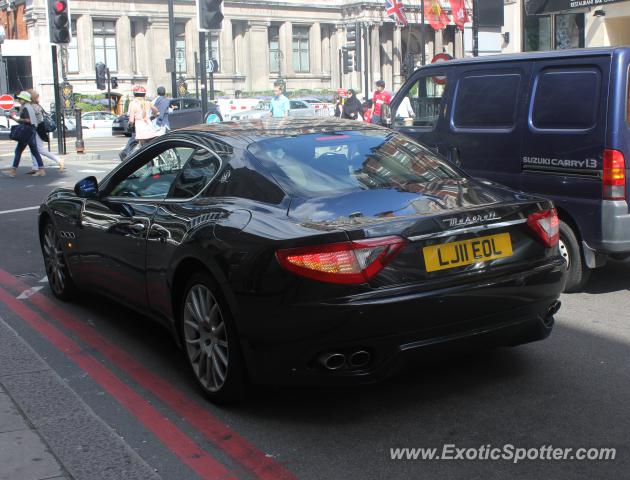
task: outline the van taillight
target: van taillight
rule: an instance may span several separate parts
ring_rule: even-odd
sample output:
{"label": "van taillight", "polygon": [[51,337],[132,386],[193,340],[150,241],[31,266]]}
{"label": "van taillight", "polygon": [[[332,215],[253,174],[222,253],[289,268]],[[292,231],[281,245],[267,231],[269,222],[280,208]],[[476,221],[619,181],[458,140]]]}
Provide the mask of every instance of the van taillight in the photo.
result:
{"label": "van taillight", "polygon": [[625,159],[623,153],[619,151],[610,149],[605,149],[603,156],[603,198],[606,200],[626,200],[626,188]]}

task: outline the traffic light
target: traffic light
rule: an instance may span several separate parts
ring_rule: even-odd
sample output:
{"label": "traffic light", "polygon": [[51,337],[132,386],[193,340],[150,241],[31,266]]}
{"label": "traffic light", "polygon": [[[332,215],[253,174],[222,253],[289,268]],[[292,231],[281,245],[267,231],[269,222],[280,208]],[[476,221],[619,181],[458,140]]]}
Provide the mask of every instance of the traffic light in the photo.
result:
{"label": "traffic light", "polygon": [[349,52],[354,52],[353,61],[353,68],[356,72],[361,70],[361,29],[360,24],[357,22],[350,24],[346,25],[346,47]]}
{"label": "traffic light", "polygon": [[119,85],[118,86],[118,81],[117,77],[111,77],[111,88],[113,89],[117,89]]}
{"label": "traffic light", "polygon": [[96,75],[96,81],[97,89],[102,90],[107,90],[107,67],[104,63],[100,62],[95,65]]}
{"label": "traffic light", "polygon": [[223,0],[197,0],[198,30],[201,31],[222,30],[222,22],[224,17],[223,12]]}
{"label": "traffic light", "polygon": [[354,52],[346,47],[342,47],[342,60],[343,74],[347,74],[355,71],[354,56]]}
{"label": "traffic light", "polygon": [[68,0],[47,0],[48,6],[48,22],[49,26],[50,42],[54,44],[68,44],[71,40],[69,2]]}

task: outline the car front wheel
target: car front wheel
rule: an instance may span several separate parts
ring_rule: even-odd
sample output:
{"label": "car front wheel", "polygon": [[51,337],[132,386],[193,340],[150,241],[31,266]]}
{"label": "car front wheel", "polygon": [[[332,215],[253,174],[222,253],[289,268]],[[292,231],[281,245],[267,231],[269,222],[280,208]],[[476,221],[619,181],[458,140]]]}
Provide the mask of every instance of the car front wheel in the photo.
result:
{"label": "car front wheel", "polygon": [[242,395],[245,385],[245,369],[234,325],[228,310],[218,298],[216,285],[207,274],[196,274],[188,282],[183,295],[180,313],[182,341],[188,362],[200,387],[211,400],[218,403],[235,401]]}
{"label": "car front wheel", "polygon": [[76,293],[76,288],[66,263],[61,244],[61,240],[52,222],[48,221],[45,225],[41,239],[41,244],[48,281],[54,295],[58,298],[65,301],[72,299]]}
{"label": "car front wheel", "polygon": [[568,272],[565,288],[565,292],[572,292],[579,291],[587,281],[590,276],[591,270],[586,264],[582,255],[579,243],[575,234],[569,225],[560,220],[560,230],[559,247],[560,253],[565,260]]}

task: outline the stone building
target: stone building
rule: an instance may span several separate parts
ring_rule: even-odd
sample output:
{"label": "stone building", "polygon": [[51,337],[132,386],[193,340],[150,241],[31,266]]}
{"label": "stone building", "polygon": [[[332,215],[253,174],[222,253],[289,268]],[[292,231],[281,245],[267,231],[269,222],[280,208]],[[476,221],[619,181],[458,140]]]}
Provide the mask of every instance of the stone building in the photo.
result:
{"label": "stone building", "polygon": [[[277,78],[282,76],[290,89],[334,90],[339,87],[361,87],[358,73],[344,74],[340,72],[340,51],[345,42],[345,25],[359,20],[369,26],[369,59],[367,66],[371,83],[382,77],[392,90],[401,84],[401,63],[407,54],[420,61],[420,43],[424,39],[427,62],[436,53],[445,51],[457,57],[463,56],[462,34],[452,24],[436,33],[427,23],[421,33],[419,0],[406,0],[405,5],[410,23],[408,28],[399,27],[386,16],[384,0],[328,0],[317,2],[310,0],[226,0],[224,4],[225,18],[222,31],[209,35],[208,49],[219,62],[219,71],[214,75],[216,89],[230,96],[237,90],[245,92],[269,91]],[[95,82],[95,62],[104,61],[118,81],[118,94],[127,95],[134,84],[144,85],[152,93],[158,85],[170,86],[170,76],[166,70],[166,59],[170,57],[167,0],[70,0],[73,38],[62,56],[65,73],[75,92],[97,93]],[[0,11],[21,9],[27,37],[12,39],[5,55],[19,56],[28,60],[32,85],[41,91],[46,102],[52,98],[52,65],[45,11],[46,0],[0,0]],[[178,77],[184,77],[191,92],[195,90],[195,58],[199,49],[195,0],[175,0],[176,71]],[[443,0],[444,10],[449,13],[449,1]]]}

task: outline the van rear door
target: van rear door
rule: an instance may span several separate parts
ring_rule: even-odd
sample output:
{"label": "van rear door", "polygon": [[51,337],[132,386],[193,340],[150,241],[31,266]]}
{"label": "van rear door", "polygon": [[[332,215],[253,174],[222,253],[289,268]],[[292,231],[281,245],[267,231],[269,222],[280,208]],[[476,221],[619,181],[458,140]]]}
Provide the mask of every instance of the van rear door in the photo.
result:
{"label": "van rear door", "polygon": [[605,150],[608,95],[611,55],[607,54],[572,58],[562,61],[556,58],[533,63],[532,82],[527,114],[527,127],[524,131],[520,163],[522,170],[522,189],[530,193],[537,193],[552,199],[559,208],[565,210],[578,225],[582,238],[591,244],[601,238],[601,228],[602,182],[603,155]]}

